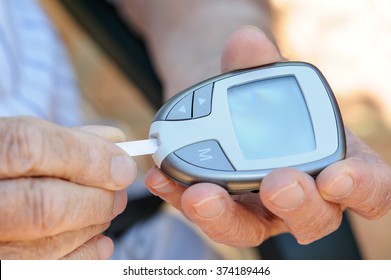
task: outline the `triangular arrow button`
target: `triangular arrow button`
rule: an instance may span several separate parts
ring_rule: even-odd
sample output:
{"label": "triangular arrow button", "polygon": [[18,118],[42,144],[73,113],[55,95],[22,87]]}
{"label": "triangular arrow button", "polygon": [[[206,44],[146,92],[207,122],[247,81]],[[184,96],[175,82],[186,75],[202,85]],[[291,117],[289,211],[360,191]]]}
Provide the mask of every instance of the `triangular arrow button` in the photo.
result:
{"label": "triangular arrow button", "polygon": [[179,112],[184,113],[186,114],[187,112],[186,108],[184,105],[182,106],[178,109]]}
{"label": "triangular arrow button", "polygon": [[188,94],[180,100],[173,106],[168,115],[166,119],[169,120],[180,120],[191,119],[193,94]]}
{"label": "triangular arrow button", "polygon": [[206,101],[206,99],[200,98],[198,98],[199,105],[203,105]]}

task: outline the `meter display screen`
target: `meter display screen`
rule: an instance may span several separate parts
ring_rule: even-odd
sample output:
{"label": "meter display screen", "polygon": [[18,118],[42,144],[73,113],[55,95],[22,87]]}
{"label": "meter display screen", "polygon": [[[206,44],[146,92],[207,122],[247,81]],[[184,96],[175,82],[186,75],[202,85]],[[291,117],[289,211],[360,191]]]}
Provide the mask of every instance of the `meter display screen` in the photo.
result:
{"label": "meter display screen", "polygon": [[249,160],[291,156],[292,155],[301,154],[315,150],[316,146],[315,138],[311,120],[304,98],[297,81],[294,76],[283,76],[248,83],[232,87],[228,89],[228,101],[231,118],[237,140],[244,157]]}

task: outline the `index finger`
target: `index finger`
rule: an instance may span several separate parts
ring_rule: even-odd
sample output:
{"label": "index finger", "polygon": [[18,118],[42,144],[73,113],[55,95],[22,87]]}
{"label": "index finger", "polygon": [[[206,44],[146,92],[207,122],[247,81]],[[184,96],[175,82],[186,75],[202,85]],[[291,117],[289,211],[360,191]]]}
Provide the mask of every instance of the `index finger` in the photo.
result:
{"label": "index finger", "polygon": [[3,199],[0,202],[0,241],[11,241],[34,240],[48,236],[53,236],[62,233],[81,229],[88,226],[107,223],[113,219],[125,209],[127,198],[125,190],[115,192],[93,187],[83,186],[70,182],[59,179],[51,178],[23,178],[14,180],[0,180],[0,195]]}
{"label": "index finger", "polygon": [[[124,151],[113,144],[90,132],[61,127],[42,120],[30,117],[18,117],[16,118],[0,118],[0,179],[9,179],[21,177],[40,176],[60,178],[80,184],[113,190],[122,189],[131,183],[136,175],[136,166],[134,161],[126,155]],[[110,131],[118,136],[118,129],[107,127],[101,131],[110,139]]]}

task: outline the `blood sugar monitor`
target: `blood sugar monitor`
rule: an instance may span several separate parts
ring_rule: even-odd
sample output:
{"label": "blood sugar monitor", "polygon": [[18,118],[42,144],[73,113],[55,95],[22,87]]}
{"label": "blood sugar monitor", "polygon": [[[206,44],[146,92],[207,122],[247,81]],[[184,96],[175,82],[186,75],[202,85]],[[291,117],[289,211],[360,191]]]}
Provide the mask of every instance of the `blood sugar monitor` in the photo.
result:
{"label": "blood sugar monitor", "polygon": [[151,125],[149,138],[157,138],[158,146],[153,158],[158,167],[169,176],[183,185],[189,185],[200,182],[212,182],[220,185],[233,193],[258,190],[260,182],[271,170],[284,167],[292,167],[306,172],[315,177],[325,166],[344,158],[346,149],[344,129],[339,109],[334,96],[324,77],[317,68],[310,64],[301,62],[284,62],[251,69],[232,72],[209,79],[179,93],[162,106],[156,115]]}

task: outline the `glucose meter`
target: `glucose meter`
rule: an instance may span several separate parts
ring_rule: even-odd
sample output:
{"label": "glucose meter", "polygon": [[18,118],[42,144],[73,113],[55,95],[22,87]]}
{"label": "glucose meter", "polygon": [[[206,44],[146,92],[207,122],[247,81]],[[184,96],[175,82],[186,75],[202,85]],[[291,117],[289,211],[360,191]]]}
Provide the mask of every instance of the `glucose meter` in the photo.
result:
{"label": "glucose meter", "polygon": [[220,185],[232,193],[259,190],[260,181],[272,170],[285,167],[292,167],[306,172],[314,177],[327,165],[344,158],[346,147],[342,118],[334,96],[326,80],[317,68],[310,64],[301,62],[284,62],[251,69],[237,71],[217,76],[193,86],[181,92],[165,103],[157,113],[150,127],[149,139],[156,139],[156,148],[152,148],[154,162],[166,174],[183,185],[190,185],[200,182],[212,182]]}

